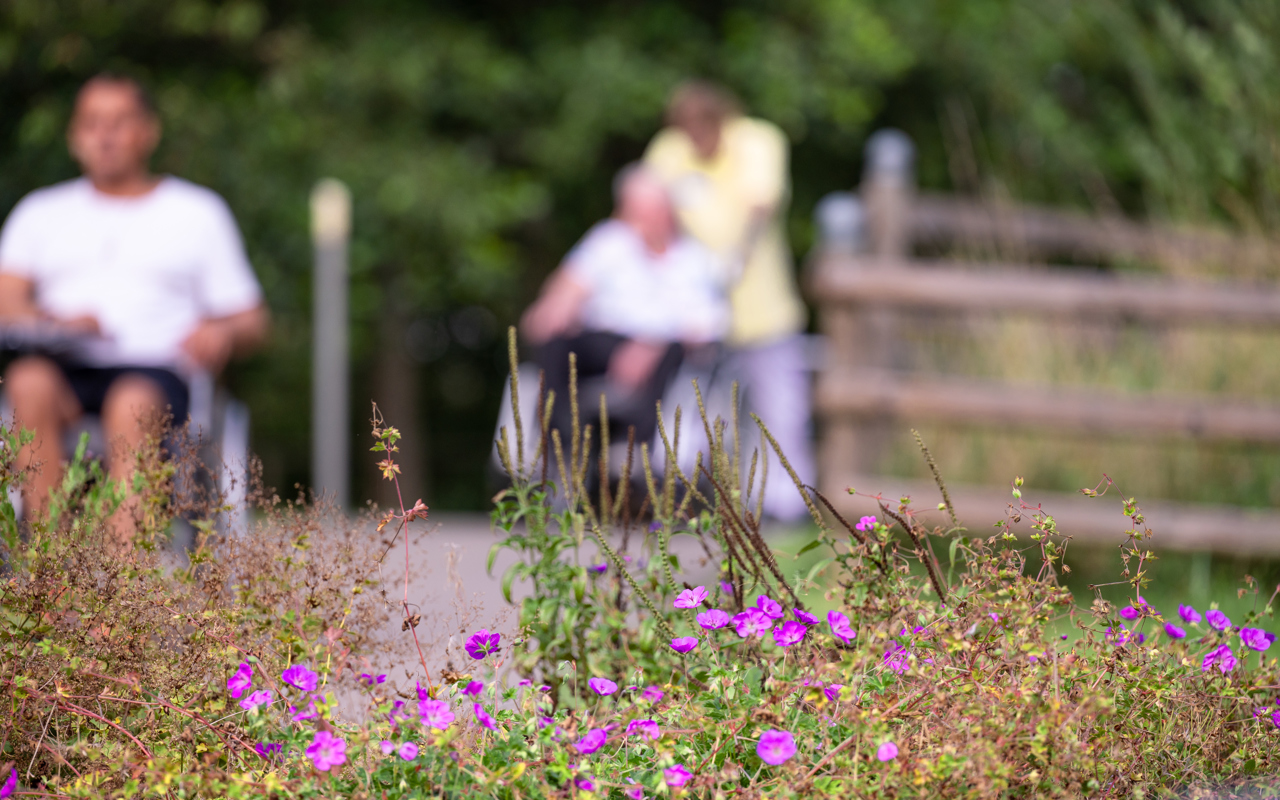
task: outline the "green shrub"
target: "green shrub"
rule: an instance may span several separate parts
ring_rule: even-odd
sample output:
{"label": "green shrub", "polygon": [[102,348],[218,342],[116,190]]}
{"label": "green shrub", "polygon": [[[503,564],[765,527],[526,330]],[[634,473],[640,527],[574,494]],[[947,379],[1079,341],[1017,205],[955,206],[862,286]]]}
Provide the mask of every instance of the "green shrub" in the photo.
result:
{"label": "green shrub", "polygon": [[[498,500],[493,521],[520,559],[502,582],[528,581],[515,642],[479,629],[466,641],[470,670],[432,681],[408,603],[401,610],[416,647],[405,663],[419,683],[398,692],[385,675],[359,674],[368,713],[352,720],[338,715],[332,681],[357,674],[360,637],[377,606],[361,607],[359,570],[319,574],[305,538],[322,521],[292,507],[265,522],[293,532],[277,551],[261,545],[260,573],[241,573],[250,560],[205,542],[192,569],[166,574],[139,555],[113,559],[99,546],[72,545],[101,519],[86,496],[68,526],[36,530],[14,554],[4,598],[7,624],[0,672],[10,688],[2,758],[19,760],[23,783],[57,797],[642,797],[1091,797],[1247,794],[1273,787],[1280,762],[1276,661],[1267,657],[1272,637],[1258,627],[1275,599],[1234,624],[1209,609],[1153,609],[1140,600],[1151,560],[1142,513],[1131,500],[1121,579],[1134,593],[1130,605],[1078,607],[1057,580],[1070,542],[1047,513],[1023,504],[1015,481],[1012,508],[1034,524],[1031,536],[1015,537],[1006,521],[985,538],[958,526],[928,531],[914,518],[912,498],[880,501],[881,514],[851,523],[813,507],[822,561],[808,576],[788,575],[765,543],[749,486],[759,453],[741,461],[737,420],[704,420],[712,446],[693,475],[680,473],[665,429],[661,455],[637,447],[645,523],[628,511],[634,504],[586,481],[593,433],[585,426],[564,443],[552,432],[531,465],[517,461],[507,431],[498,444],[513,481]],[[710,586],[684,586],[668,545],[672,535],[697,536],[720,571]],[[385,477],[395,480],[398,432],[377,420],[374,431]],[[421,503],[385,515],[381,525],[407,538],[407,523],[426,514]],[[819,618],[802,601],[816,578],[836,609]],[[125,627],[129,639],[95,644],[107,610]],[[588,542],[605,554],[605,568],[582,562]]]}

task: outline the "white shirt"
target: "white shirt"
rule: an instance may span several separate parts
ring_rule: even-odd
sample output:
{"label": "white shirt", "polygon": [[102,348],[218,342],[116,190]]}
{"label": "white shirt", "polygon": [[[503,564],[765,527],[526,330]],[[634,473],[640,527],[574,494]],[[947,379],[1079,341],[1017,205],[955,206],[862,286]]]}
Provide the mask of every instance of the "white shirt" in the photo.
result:
{"label": "white shirt", "polygon": [[728,305],[718,262],[710,251],[689,237],[678,237],[661,255],[650,252],[641,237],[628,225],[614,218],[595,225],[564,259],[571,275],[590,290],[580,319],[584,329],[612,332],[632,338],[666,341],[704,342],[717,340],[725,334],[728,322]]}
{"label": "white shirt", "polygon": [[174,177],[164,177],[149,194],[128,199],[99,193],[85,177],[31,192],[16,205],[0,232],[0,273],[20,276],[33,281],[37,307],[59,318],[93,314],[100,323],[103,337],[89,342],[80,355],[86,363],[97,366],[178,366],[181,360],[181,344],[203,319],[223,317],[255,308],[261,301],[261,290],[249,263],[234,218],[223,199],[208,189]]}

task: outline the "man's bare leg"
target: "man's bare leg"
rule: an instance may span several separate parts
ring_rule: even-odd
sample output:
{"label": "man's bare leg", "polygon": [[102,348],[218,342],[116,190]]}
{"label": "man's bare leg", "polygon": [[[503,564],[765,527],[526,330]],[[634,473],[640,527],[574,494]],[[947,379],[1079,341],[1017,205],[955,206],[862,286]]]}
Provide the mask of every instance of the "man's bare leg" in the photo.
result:
{"label": "man's bare leg", "polygon": [[[167,399],[161,387],[151,379],[138,375],[126,374],[112,383],[104,399],[101,418],[108,449],[109,476],[129,489],[134,469],[134,456],[142,446],[148,433],[144,423],[166,407]],[[128,545],[136,531],[137,496],[130,494],[107,523],[118,544]]]}
{"label": "man's bare leg", "polygon": [[61,370],[51,360],[36,356],[27,356],[14,361],[6,371],[4,385],[13,407],[18,427],[34,431],[34,439],[19,451],[17,462],[19,469],[30,469],[23,490],[25,515],[29,520],[46,510],[50,490],[60,483],[62,472],[62,440],[67,427],[83,414],[79,403]]}

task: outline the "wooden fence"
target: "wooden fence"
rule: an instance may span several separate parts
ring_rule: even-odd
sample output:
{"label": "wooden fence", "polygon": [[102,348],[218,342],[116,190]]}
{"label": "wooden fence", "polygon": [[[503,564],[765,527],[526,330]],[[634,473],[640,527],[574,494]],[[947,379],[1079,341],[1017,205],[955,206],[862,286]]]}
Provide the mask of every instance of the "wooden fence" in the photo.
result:
{"label": "wooden fence", "polygon": [[[869,142],[866,174],[860,192],[866,222],[864,235],[829,234],[812,264],[809,287],[828,346],[816,388],[821,486],[850,513],[874,513],[874,503],[845,493],[847,486],[892,498],[911,493],[920,508],[932,508],[938,500],[933,484],[871,474],[893,431],[922,423],[1044,430],[1082,436],[1187,437],[1202,441],[1280,445],[1280,406],[1204,396],[1139,395],[1104,390],[1014,387],[1006,384],[908,373],[895,368],[903,316],[924,311],[957,316],[1026,315],[1036,319],[1084,321],[1120,320],[1161,326],[1246,326],[1280,329],[1280,291],[1259,277],[1274,274],[1280,254],[1269,240],[1206,230],[1174,229],[1037,208],[996,206],[914,192],[909,142],[898,132],[881,132]],[[1280,513],[1153,501],[1139,499],[1159,547],[1280,555]],[[1080,539],[1120,542],[1128,525],[1117,500],[1042,492],[1029,485],[1024,496],[1053,513],[1063,531]],[[951,494],[961,516],[971,526],[984,528],[999,517],[1012,499],[1008,488],[953,486]],[[1082,260],[1138,261],[1159,266],[1159,274],[1126,275],[1078,268]],[[965,261],[918,257],[917,252],[946,252],[989,253],[985,259]],[[1055,260],[1076,265],[1070,269],[1047,266]],[[1207,281],[1206,271],[1227,278]]]}

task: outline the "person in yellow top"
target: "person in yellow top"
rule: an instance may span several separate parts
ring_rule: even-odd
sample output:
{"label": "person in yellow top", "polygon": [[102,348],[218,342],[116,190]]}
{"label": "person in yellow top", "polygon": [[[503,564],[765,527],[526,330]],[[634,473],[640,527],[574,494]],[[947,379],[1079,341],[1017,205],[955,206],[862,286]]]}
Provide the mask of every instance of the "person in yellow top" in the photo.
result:
{"label": "person in yellow top", "polygon": [[[723,88],[705,81],[689,81],[676,88],[667,105],[667,126],[654,137],[644,156],[645,163],[669,186],[682,227],[719,256],[729,288],[731,319],[727,343],[731,349],[731,369],[743,392],[745,405],[764,421],[805,483],[815,480],[810,427],[811,391],[802,334],[808,313],[801,299],[783,225],[790,192],[788,163],[789,147],[785,134],[773,123],[743,115],[733,97]],[[802,517],[807,509],[774,458],[764,508],[767,515],[784,521]]]}

